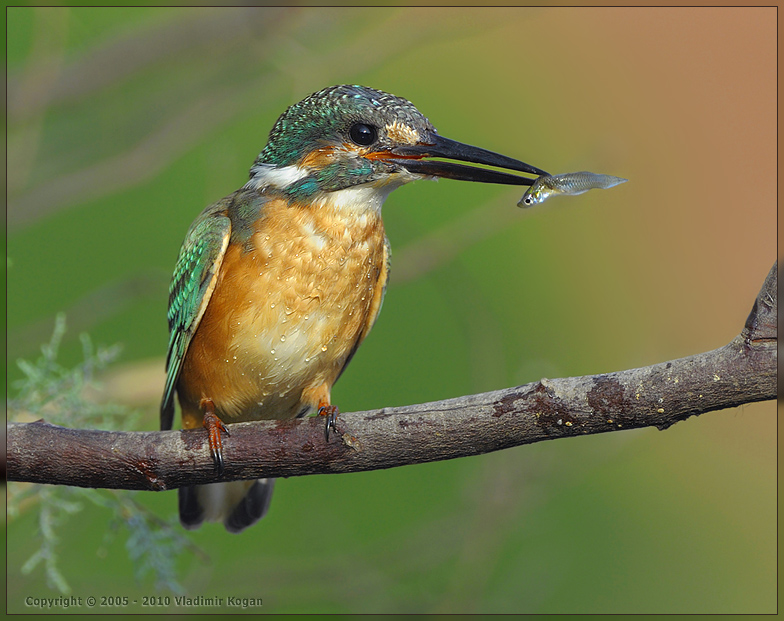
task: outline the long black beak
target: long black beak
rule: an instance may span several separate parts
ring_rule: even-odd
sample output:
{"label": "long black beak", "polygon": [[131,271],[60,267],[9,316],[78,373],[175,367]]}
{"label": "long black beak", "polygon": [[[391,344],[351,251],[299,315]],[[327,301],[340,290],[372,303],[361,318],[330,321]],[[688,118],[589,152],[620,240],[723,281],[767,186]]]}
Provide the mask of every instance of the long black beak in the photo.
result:
{"label": "long black beak", "polygon": [[528,173],[538,176],[549,175],[545,171],[515,159],[480,148],[468,145],[442,137],[433,133],[426,142],[415,145],[396,147],[389,152],[388,159],[397,163],[413,173],[429,175],[453,179],[479,182],[531,186],[535,180],[529,178],[494,170],[463,165],[452,162],[424,158],[444,158]]}

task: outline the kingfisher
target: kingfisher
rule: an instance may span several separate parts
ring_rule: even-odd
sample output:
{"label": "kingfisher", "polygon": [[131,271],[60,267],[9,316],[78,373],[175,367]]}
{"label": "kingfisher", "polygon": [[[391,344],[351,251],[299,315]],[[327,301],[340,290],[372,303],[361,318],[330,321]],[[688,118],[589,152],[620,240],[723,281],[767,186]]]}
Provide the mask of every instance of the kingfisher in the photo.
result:
{"label": "kingfisher", "polygon": [[[184,429],[205,428],[216,471],[223,473],[223,437],[231,434],[226,426],[236,422],[302,417],[314,411],[326,416],[326,442],[338,411],[331,401],[331,389],[377,320],[390,272],[390,249],[381,217],[381,207],[392,190],[417,179],[438,178],[530,186],[535,180],[500,170],[457,163],[465,162],[541,176],[548,173],[524,162],[440,136],[427,118],[407,99],[356,84],[327,87],[290,106],[275,122],[266,145],[250,169],[250,179],[243,187],[203,210],[189,228],[179,254],[170,287],[168,322],[170,333],[166,363],[167,375],[160,410],[161,430],[172,429],[176,392]],[[222,521],[228,532],[240,532],[266,515],[274,486],[274,478],[183,487],[178,490],[180,521],[185,528],[196,529],[205,521]]]}

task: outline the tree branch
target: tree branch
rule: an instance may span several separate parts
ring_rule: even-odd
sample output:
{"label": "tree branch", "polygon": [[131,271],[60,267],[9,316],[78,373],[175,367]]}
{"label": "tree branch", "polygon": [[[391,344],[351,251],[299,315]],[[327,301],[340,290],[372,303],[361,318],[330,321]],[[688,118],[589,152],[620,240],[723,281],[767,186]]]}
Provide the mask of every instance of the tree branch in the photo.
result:
{"label": "tree branch", "polygon": [[204,430],[153,432],[117,432],[67,429],[40,421],[26,424],[7,423],[8,480],[90,487],[155,490],[227,480],[373,470],[479,454],[538,441],[652,426],[664,429],[691,416],[753,402],[777,398],[777,264],[773,265],[740,335],[720,349],[651,366],[607,374],[541,381],[508,389],[418,405],[339,414],[336,433],[325,442],[323,417],[233,424],[223,445],[227,464],[222,479],[214,473]]}

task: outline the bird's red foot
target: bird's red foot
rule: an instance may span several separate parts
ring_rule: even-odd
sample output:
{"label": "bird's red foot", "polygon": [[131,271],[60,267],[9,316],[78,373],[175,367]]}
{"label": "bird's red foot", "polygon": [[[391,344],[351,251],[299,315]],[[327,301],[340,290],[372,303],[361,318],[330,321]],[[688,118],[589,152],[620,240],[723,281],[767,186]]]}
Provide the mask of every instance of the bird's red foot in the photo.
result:
{"label": "bird's red foot", "polygon": [[337,433],[336,422],[339,411],[337,407],[326,402],[319,403],[317,414],[320,416],[325,416],[327,417],[325,429],[325,437],[327,442],[329,442],[329,434],[331,429]]}
{"label": "bird's red foot", "polygon": [[218,474],[222,475],[224,470],[224,462],[222,448],[222,434],[230,435],[222,420],[216,415],[214,403],[211,399],[203,398],[200,403],[200,407],[204,410],[203,427],[208,431],[208,441],[212,458],[214,463],[214,467]]}

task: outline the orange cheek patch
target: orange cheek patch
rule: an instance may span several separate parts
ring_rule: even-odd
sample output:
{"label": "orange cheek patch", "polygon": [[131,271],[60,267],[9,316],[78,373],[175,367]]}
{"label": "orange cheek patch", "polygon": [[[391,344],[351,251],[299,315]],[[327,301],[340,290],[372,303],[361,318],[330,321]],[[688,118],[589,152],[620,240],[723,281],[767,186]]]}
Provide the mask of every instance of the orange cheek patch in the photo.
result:
{"label": "orange cheek patch", "polygon": [[334,160],[336,149],[331,146],[326,147],[321,147],[307,154],[298,165],[303,168],[321,168],[333,162]]}

